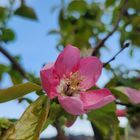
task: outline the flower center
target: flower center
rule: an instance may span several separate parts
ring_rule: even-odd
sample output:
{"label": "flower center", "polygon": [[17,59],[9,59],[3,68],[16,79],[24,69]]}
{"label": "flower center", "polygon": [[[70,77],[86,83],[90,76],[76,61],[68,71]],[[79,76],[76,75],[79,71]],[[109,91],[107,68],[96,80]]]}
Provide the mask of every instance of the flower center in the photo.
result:
{"label": "flower center", "polygon": [[78,72],[76,72],[72,74],[71,73],[68,79],[66,76],[62,77],[64,78],[60,80],[60,83],[58,87],[57,88],[57,92],[63,95],[68,96],[78,96],[79,92],[83,90],[80,88],[80,82],[82,81],[82,77],[80,76]]}

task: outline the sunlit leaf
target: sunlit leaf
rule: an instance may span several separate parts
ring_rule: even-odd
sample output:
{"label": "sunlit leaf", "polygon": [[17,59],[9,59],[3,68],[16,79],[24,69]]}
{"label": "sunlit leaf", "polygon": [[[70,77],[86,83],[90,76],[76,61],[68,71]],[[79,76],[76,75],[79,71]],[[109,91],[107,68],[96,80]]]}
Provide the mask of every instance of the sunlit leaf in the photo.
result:
{"label": "sunlit leaf", "polygon": [[84,0],[81,0],[77,1],[73,1],[69,4],[68,9],[69,12],[75,12],[84,13],[86,10],[86,2]]}
{"label": "sunlit leaf", "polygon": [[21,117],[12,127],[8,129],[4,135],[4,136],[1,137],[1,140],[39,140],[39,136],[44,125],[44,124],[47,120],[47,118],[49,110],[49,101],[47,104],[47,100],[46,96],[41,96],[33,103],[28,107]]}
{"label": "sunlit leaf", "polygon": [[0,118],[0,136],[3,135],[3,134],[6,130],[12,126],[13,122],[12,122],[5,118]]}
{"label": "sunlit leaf", "polygon": [[15,99],[16,99],[25,95],[34,91],[41,90],[41,87],[38,85],[34,83],[28,82],[26,83],[15,85],[6,89],[1,89],[0,92],[0,103],[8,101]]}

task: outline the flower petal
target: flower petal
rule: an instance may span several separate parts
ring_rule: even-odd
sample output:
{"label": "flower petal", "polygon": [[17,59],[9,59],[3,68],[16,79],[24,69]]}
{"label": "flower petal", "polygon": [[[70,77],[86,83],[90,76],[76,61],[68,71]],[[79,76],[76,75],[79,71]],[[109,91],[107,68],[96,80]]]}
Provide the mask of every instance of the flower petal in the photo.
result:
{"label": "flower petal", "polygon": [[57,96],[56,88],[59,82],[59,80],[54,70],[54,63],[50,64],[50,63],[46,65],[45,65],[40,72],[41,80],[43,89],[44,89],[46,93],[47,91],[48,96],[52,99]]}
{"label": "flower petal", "polygon": [[127,114],[127,110],[125,109],[117,109],[116,111],[116,115],[119,117],[125,117]]}
{"label": "flower petal", "polygon": [[55,68],[57,73],[60,77],[64,77],[62,76],[64,75],[68,76],[71,72],[75,72],[77,69],[78,64],[80,60],[80,53],[79,49],[71,45],[68,45],[60,54],[57,59],[55,64]]}
{"label": "flower petal", "polygon": [[103,89],[99,90],[93,90],[85,92],[82,92],[81,95],[81,100],[82,100],[84,104],[84,108],[85,110],[96,109],[100,108],[115,100],[115,99],[114,97],[108,89]]}
{"label": "flower petal", "polygon": [[125,95],[127,95],[132,103],[139,104],[140,102],[140,91],[132,88],[126,87],[124,88],[125,92],[124,91]]}
{"label": "flower petal", "polygon": [[88,89],[95,85],[95,84],[99,77],[101,73],[102,69],[102,64],[100,60],[96,57],[91,57],[93,56],[89,57],[88,57],[81,59],[79,67],[79,71],[80,75],[84,78],[83,79],[80,84],[80,87],[84,89]]}
{"label": "flower petal", "polygon": [[60,103],[66,112],[67,112],[73,115],[80,115],[85,113],[84,110],[83,106],[83,102],[78,98],[80,97],[76,97],[72,96],[73,97],[67,96],[58,96],[58,99]]}

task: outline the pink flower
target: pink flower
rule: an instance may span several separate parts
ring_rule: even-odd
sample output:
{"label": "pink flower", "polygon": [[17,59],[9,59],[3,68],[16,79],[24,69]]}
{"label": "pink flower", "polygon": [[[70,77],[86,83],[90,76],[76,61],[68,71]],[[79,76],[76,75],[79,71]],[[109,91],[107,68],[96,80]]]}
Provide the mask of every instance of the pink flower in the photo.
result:
{"label": "pink flower", "polygon": [[42,86],[43,88],[47,93],[50,99],[57,97],[59,102],[64,109],[66,111],[74,115],[80,115],[92,109],[97,109],[102,107],[111,102],[115,99],[114,97],[108,89],[92,90],[89,89],[94,86],[95,86],[98,79],[101,73],[102,69],[102,64],[98,58],[96,57],[92,57],[80,58],[80,53],[79,49],[70,45],[68,45],[60,54],[57,59],[55,63],[48,64],[42,69],[40,73],[41,75]]}
{"label": "pink flower", "polygon": [[126,87],[123,89],[125,95],[129,97],[130,101],[135,104],[139,104],[140,102],[140,91],[132,88]]}
{"label": "pink flower", "polygon": [[127,113],[126,109],[121,109],[123,110],[117,109],[116,111],[116,115],[119,117],[124,117],[128,114]]}

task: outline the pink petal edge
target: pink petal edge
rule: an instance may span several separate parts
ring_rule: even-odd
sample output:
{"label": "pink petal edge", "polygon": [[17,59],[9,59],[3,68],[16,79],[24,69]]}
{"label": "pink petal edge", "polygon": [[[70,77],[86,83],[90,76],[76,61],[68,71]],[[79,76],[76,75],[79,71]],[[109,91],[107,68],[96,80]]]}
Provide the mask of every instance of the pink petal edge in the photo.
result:
{"label": "pink petal edge", "polygon": [[60,77],[60,78],[64,76],[64,75],[69,76],[69,74],[76,71],[80,60],[80,50],[77,48],[71,45],[67,45],[64,49],[60,54],[57,59],[55,63],[55,69],[57,73]]}
{"label": "pink petal edge", "polygon": [[98,90],[93,90],[85,92],[82,92],[81,95],[81,100],[82,100],[84,104],[84,108],[85,110],[96,109],[100,108],[114,101],[115,99],[115,98],[108,89],[102,89]]}
{"label": "pink petal edge", "polygon": [[140,102],[140,91],[132,88],[126,87],[124,88],[125,92],[124,91],[125,95],[127,95],[132,103],[137,104],[139,104]]}
{"label": "pink petal edge", "polygon": [[58,95],[56,90],[56,86],[59,84],[59,80],[54,70],[54,63],[50,63],[46,65],[41,69],[40,74],[42,86],[45,92],[46,92],[50,99],[53,99],[54,98]]}

